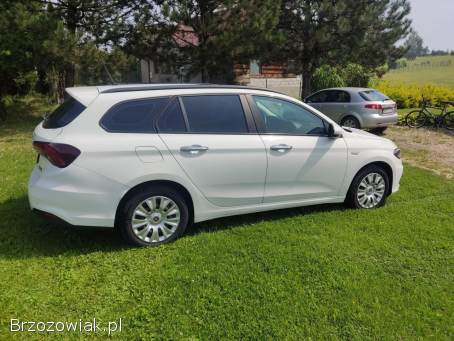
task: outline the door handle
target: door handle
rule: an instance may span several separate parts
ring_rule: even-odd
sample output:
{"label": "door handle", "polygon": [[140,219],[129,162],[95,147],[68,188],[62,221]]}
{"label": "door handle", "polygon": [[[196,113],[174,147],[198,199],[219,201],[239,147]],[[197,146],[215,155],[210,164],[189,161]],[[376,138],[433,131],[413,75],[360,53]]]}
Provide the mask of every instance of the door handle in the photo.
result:
{"label": "door handle", "polygon": [[196,144],[197,145],[186,146],[182,146],[180,149],[181,152],[186,152],[191,154],[195,154],[206,151],[210,148],[203,146]]}
{"label": "door handle", "polygon": [[274,145],[270,147],[271,150],[283,153],[292,149],[293,147],[289,145],[285,144],[277,144],[279,145]]}

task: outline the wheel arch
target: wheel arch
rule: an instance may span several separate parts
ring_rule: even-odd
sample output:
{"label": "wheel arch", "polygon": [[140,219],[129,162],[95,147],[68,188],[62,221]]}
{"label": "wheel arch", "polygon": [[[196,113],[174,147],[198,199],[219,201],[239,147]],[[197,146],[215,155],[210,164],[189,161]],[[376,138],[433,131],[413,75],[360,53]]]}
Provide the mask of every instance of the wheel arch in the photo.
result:
{"label": "wheel arch", "polygon": [[177,182],[170,180],[150,180],[138,184],[128,190],[122,197],[119,202],[117,206],[115,217],[115,227],[119,220],[121,209],[128,199],[132,197],[136,193],[142,189],[147,187],[156,186],[167,186],[175,189],[181,192],[187,203],[189,212],[189,225],[193,223],[194,219],[194,204],[193,199],[190,193],[184,186]]}
{"label": "wheel arch", "polygon": [[355,174],[350,182],[349,189],[357,175],[365,168],[372,165],[375,165],[383,169],[386,173],[388,177],[389,182],[389,186],[388,191],[386,194],[388,196],[392,193],[393,183],[393,172],[392,168],[387,162],[381,161],[374,161],[368,163],[359,169]]}
{"label": "wheel arch", "polygon": [[360,128],[361,130],[364,124],[362,117],[358,113],[354,112],[349,112],[347,113],[343,113],[340,118],[339,122],[340,126],[342,122],[345,118],[350,117],[352,117],[356,119],[359,123],[360,124]]}

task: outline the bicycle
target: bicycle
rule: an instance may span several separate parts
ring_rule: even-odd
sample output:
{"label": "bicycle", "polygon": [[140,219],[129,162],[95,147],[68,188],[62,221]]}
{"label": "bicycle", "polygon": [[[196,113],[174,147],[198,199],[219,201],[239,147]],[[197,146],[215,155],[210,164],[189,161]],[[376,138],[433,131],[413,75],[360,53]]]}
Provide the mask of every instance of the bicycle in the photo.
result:
{"label": "bicycle", "polygon": [[[427,101],[423,100],[422,107],[409,113],[405,117],[405,122],[407,126],[414,128],[419,128],[425,126],[431,125],[440,128],[445,128],[449,130],[454,130],[454,111],[447,112],[447,108],[450,106],[454,106],[454,101],[441,101],[439,106],[431,106]],[[435,109],[441,111],[439,115],[433,113],[428,109]]]}

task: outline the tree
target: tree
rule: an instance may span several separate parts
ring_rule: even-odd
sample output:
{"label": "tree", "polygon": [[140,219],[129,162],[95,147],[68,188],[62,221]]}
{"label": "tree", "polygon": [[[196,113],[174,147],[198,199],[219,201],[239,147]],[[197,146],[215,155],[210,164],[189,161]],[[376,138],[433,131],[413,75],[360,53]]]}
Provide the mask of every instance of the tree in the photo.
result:
{"label": "tree", "polygon": [[[191,74],[201,74],[202,81],[228,82],[233,80],[233,63],[247,62],[258,57],[269,40],[278,21],[279,2],[272,0],[196,0],[192,1],[182,0],[171,0],[161,4],[150,3],[148,7],[141,7],[135,21],[130,27],[125,47],[129,52],[141,57],[161,58],[172,61],[176,66],[187,65]],[[175,44],[175,33],[180,40],[180,44]],[[189,37],[185,41],[185,35]]]}
{"label": "tree", "polygon": [[[146,3],[146,0],[105,0],[101,1],[95,0],[33,0],[32,2],[40,4],[42,9],[57,20],[62,22],[69,35],[73,37],[77,37],[81,43],[94,41],[98,43],[104,43],[109,40],[113,40],[112,33],[112,29],[117,23],[129,19],[132,14],[142,3]],[[66,66],[65,71],[65,86],[74,86],[75,74],[76,65],[71,60],[76,59],[76,56],[72,56]],[[72,51],[76,54],[76,49]]]}
{"label": "tree", "polygon": [[425,48],[423,40],[417,32],[412,30],[408,37],[404,43],[404,47],[406,50],[405,57],[411,60],[412,60],[419,56],[423,56],[429,54],[429,50],[426,46]]}
{"label": "tree", "polygon": [[297,67],[303,78],[303,96],[309,95],[312,89],[311,82],[314,71],[323,64],[332,65],[342,65],[351,62],[359,64],[371,69],[375,68],[385,63],[390,58],[398,58],[403,52],[402,48],[396,47],[396,43],[407,35],[411,22],[407,17],[410,7],[407,0],[283,0],[281,7],[279,29],[285,37],[285,42],[279,50],[274,52],[276,58],[284,61],[290,59],[295,60]]}

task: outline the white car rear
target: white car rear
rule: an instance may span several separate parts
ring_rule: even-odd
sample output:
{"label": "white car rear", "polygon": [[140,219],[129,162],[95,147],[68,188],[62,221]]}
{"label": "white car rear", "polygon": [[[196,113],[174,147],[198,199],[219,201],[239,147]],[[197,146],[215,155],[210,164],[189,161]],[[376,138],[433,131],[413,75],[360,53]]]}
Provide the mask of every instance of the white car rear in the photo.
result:
{"label": "white car rear", "polygon": [[35,129],[33,137],[34,145],[40,155],[29,182],[29,202],[34,210],[79,226],[117,227],[128,241],[137,245],[156,245],[174,240],[192,223],[225,216],[313,204],[346,202],[357,208],[375,208],[383,205],[387,196],[398,189],[402,170],[399,150],[391,141],[360,131],[342,129],[332,120],[316,110],[288,96],[265,90],[231,86],[201,85],[137,85],[67,88],[69,99]]}

